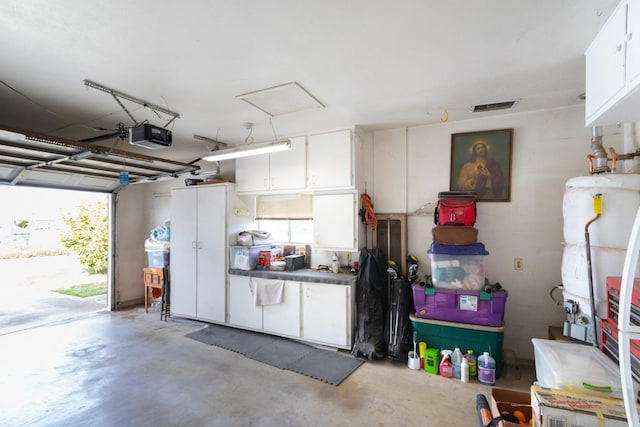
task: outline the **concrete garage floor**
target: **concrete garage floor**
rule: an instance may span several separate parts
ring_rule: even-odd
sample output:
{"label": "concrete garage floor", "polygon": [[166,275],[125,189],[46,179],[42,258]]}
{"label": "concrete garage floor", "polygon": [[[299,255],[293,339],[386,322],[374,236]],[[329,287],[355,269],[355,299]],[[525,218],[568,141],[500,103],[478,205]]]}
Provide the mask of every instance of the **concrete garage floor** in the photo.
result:
{"label": "concrete garage floor", "polygon": [[[404,365],[390,361],[366,362],[337,387],[299,374],[260,363],[223,349],[188,339],[183,336],[202,327],[198,323],[171,319],[167,322],[160,321],[158,312],[145,314],[142,307],[116,312],[103,311],[0,336],[0,425],[15,426],[352,426],[478,426],[475,404],[476,393],[490,394],[490,388],[477,383],[464,384],[459,381],[410,370]],[[507,367],[497,386],[527,391],[534,378],[534,369]]]}

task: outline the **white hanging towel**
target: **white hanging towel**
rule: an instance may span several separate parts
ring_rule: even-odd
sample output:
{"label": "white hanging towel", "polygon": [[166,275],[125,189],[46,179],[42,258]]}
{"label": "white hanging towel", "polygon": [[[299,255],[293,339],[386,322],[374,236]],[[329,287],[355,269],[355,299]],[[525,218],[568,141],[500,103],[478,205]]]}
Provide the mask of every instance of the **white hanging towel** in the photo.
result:
{"label": "white hanging towel", "polygon": [[284,285],[284,280],[280,280],[266,279],[254,277],[250,277],[249,283],[251,294],[253,295],[255,306],[273,305],[283,303]]}

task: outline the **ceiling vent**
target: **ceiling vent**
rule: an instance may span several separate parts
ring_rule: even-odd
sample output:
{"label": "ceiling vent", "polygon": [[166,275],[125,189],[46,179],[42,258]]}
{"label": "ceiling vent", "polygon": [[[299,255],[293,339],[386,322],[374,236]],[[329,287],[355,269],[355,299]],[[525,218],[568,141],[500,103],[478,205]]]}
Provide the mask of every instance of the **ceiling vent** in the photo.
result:
{"label": "ceiling vent", "polygon": [[508,109],[512,108],[515,105],[516,101],[506,101],[504,102],[493,103],[485,104],[481,104],[472,106],[472,112],[484,112]]}

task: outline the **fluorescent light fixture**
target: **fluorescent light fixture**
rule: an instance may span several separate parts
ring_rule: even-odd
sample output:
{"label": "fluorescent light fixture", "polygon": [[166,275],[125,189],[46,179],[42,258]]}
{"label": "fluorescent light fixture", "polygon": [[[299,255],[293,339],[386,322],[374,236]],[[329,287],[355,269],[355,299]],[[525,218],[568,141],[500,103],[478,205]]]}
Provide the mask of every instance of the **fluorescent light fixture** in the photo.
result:
{"label": "fluorescent light fixture", "polygon": [[216,151],[212,154],[201,159],[211,162],[238,158],[281,151],[289,150],[292,148],[290,140],[287,140],[265,143],[247,144],[227,149]]}

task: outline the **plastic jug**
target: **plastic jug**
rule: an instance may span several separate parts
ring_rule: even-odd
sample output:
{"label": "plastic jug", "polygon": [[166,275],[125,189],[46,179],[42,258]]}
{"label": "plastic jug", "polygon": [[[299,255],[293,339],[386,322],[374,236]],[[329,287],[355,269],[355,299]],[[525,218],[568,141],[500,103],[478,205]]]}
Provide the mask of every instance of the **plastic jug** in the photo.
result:
{"label": "plastic jug", "polygon": [[495,370],[496,364],[495,359],[490,356],[489,352],[485,352],[477,359],[478,377],[480,382],[487,385],[495,385]]}
{"label": "plastic jug", "polygon": [[476,357],[473,352],[474,351],[470,349],[468,350],[467,351],[467,357],[469,368],[469,378],[471,379],[476,378],[477,374],[477,362]]}
{"label": "plastic jug", "polygon": [[339,264],[337,254],[334,254],[332,258],[331,269],[332,272],[335,273],[339,273]]}
{"label": "plastic jug", "polygon": [[454,367],[454,378],[461,378],[461,369],[462,357],[462,353],[459,347],[455,347],[451,357],[451,361]]}
{"label": "plastic jug", "polygon": [[468,362],[467,355],[463,355],[462,361],[460,367],[461,365],[461,381],[466,383],[469,382],[469,366]]}
{"label": "plastic jug", "polygon": [[451,354],[452,354],[451,350],[441,350],[442,358],[439,367],[439,372],[441,376],[448,378],[452,378],[454,373],[454,368],[451,362]]}

